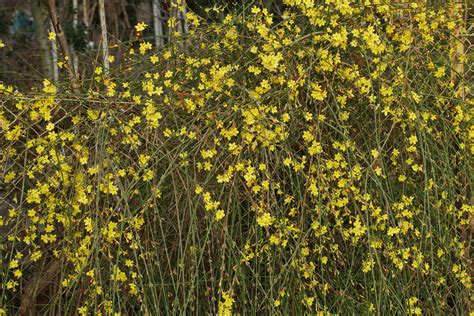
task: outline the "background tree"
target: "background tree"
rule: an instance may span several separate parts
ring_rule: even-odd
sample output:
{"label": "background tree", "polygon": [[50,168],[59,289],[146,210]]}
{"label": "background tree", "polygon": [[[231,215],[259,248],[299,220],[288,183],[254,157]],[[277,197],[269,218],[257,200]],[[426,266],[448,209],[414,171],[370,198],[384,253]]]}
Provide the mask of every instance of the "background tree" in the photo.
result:
{"label": "background tree", "polygon": [[40,57],[41,63],[41,72],[44,77],[49,79],[53,79],[53,69],[52,62],[51,45],[48,39],[48,34],[47,27],[50,23],[49,15],[48,15],[46,6],[42,0],[30,0],[31,9],[35,24],[35,39],[39,46]]}

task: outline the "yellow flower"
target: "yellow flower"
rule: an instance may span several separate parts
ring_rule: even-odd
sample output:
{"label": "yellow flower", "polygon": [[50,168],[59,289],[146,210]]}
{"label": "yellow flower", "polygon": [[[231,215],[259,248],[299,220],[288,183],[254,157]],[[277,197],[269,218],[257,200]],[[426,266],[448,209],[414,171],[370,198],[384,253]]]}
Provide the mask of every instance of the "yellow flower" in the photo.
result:
{"label": "yellow flower", "polygon": [[18,260],[14,259],[16,260],[11,260],[9,266],[10,269],[14,269],[18,267],[19,265]]}
{"label": "yellow flower", "polygon": [[222,210],[218,210],[215,215],[215,219],[216,221],[220,221],[221,219],[225,217],[225,212]]}
{"label": "yellow flower", "polygon": [[322,148],[319,142],[315,141],[313,141],[308,149],[308,152],[311,156],[322,153]]}
{"label": "yellow flower", "polygon": [[373,303],[371,303],[369,307],[369,312],[373,313],[374,311],[375,313],[375,307]]}
{"label": "yellow flower", "polygon": [[413,135],[409,137],[409,143],[413,145],[414,145],[416,144],[418,140],[416,135]]}
{"label": "yellow flower", "polygon": [[322,101],[326,98],[327,94],[327,92],[323,89],[321,87],[318,83],[314,83],[310,86],[312,87],[311,95],[314,99],[318,101]]}
{"label": "yellow flower", "polygon": [[261,54],[260,55],[262,66],[272,72],[276,71],[279,65],[279,64],[283,59],[283,55],[280,53],[274,54],[276,53],[271,53],[267,55]]}
{"label": "yellow flower", "polygon": [[150,61],[152,64],[156,64],[157,63],[159,59],[157,55],[154,55],[150,56]]}
{"label": "yellow flower", "polygon": [[392,236],[398,234],[400,232],[400,228],[396,227],[390,227],[388,230],[387,234],[388,236]]}
{"label": "yellow flower", "polygon": [[92,221],[90,217],[86,217],[84,220],[85,228],[88,233],[90,233],[94,230],[93,229]]}
{"label": "yellow flower", "polygon": [[13,171],[8,172],[5,176],[4,179],[5,184],[6,183],[10,183],[16,176],[16,173]]}
{"label": "yellow flower", "polygon": [[363,264],[363,269],[361,270],[365,273],[369,273],[367,272],[371,271],[375,264],[374,260],[372,259],[369,259],[365,260]]}
{"label": "yellow flower", "polygon": [[223,291],[222,296],[223,301],[219,302],[218,313],[219,316],[228,316],[232,315],[232,311],[233,303],[235,302],[233,298],[232,297],[232,293],[230,292],[224,292]]}
{"label": "yellow flower", "polygon": [[195,190],[195,194],[199,194],[203,192],[203,188],[202,187],[198,185],[199,186],[196,186]]}
{"label": "yellow flower", "polygon": [[270,213],[266,212],[257,218],[257,222],[259,226],[266,227],[270,226],[274,221],[274,219]]}
{"label": "yellow flower", "polygon": [[36,203],[38,204],[42,202],[41,201],[40,192],[36,189],[29,189],[27,195],[27,199],[26,197],[27,202],[31,204]]}
{"label": "yellow flower", "polygon": [[442,67],[438,67],[434,75],[436,78],[440,78],[444,76],[445,74],[445,68],[443,65]]}
{"label": "yellow flower", "polygon": [[372,157],[375,159],[376,159],[378,158],[380,154],[378,150],[376,149],[372,149],[371,152]]}
{"label": "yellow flower", "polygon": [[154,177],[154,171],[150,169],[147,169],[144,174],[143,176],[143,180],[146,182],[151,181]]}
{"label": "yellow flower", "polygon": [[56,33],[52,31],[51,30],[48,34],[48,39],[53,42],[54,41],[56,40]]}
{"label": "yellow flower", "polygon": [[186,18],[187,22],[195,27],[198,27],[200,24],[200,17],[196,14],[191,11],[188,11],[186,14]]}
{"label": "yellow flower", "polygon": [[14,271],[14,275],[17,279],[21,278],[22,274],[21,270],[18,269]]}
{"label": "yellow flower", "polygon": [[111,276],[111,280],[114,281],[120,281],[125,282],[127,280],[127,276],[126,276],[125,272],[121,271],[120,268],[116,267],[114,267],[114,270],[112,275]]}
{"label": "yellow flower", "polygon": [[152,48],[152,44],[149,42],[142,42],[144,43],[140,43],[139,50],[140,54],[143,55],[149,50]]}
{"label": "yellow flower", "polygon": [[38,251],[33,252],[31,255],[31,260],[34,262],[38,261],[41,257],[42,255],[41,251],[38,250]]}
{"label": "yellow flower", "polygon": [[252,7],[251,11],[253,14],[257,14],[261,12],[261,9],[259,7],[255,6],[253,7]]}
{"label": "yellow flower", "polygon": [[103,70],[103,68],[99,66],[97,67],[96,67],[94,72],[95,72],[96,75],[98,75],[102,74]]}
{"label": "yellow flower", "polygon": [[55,94],[57,91],[56,85],[55,87],[49,80],[45,79],[43,81],[43,87],[44,85],[43,92],[50,94]]}
{"label": "yellow flower", "polygon": [[147,26],[148,25],[143,22],[138,23],[136,26],[135,24],[135,28],[137,32],[141,32],[146,29]]}

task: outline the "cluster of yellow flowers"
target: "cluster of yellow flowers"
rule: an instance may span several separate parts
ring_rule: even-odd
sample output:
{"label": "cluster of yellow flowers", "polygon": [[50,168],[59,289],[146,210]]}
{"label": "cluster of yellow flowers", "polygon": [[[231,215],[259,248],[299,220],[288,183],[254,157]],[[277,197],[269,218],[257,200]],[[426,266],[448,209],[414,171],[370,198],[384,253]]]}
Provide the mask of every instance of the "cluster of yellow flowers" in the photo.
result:
{"label": "cluster of yellow flowers", "polygon": [[12,304],[34,277],[41,278],[42,268],[59,262],[50,290],[58,297],[51,304],[63,303],[62,312],[83,314],[146,313],[206,310],[229,316],[233,311],[279,313],[389,313],[392,307],[405,314],[465,312],[471,288],[469,242],[465,232],[474,213],[467,191],[474,136],[472,102],[465,97],[470,89],[447,74],[454,60],[467,60],[452,49],[453,31],[462,19],[450,4],[430,7],[424,2],[401,2],[334,0],[284,0],[287,10],[277,17],[264,8],[252,7],[244,16],[228,14],[221,23],[207,25],[191,13],[194,28],[188,37],[155,53],[151,44],[140,38],[146,24],[137,24],[138,54],[131,48],[116,76],[104,74],[101,67],[94,69],[95,85],[87,91],[87,98],[69,98],[60,88],[45,79],[42,93],[24,94],[0,83],[1,175],[1,193],[9,205],[7,213],[0,213],[0,228],[9,232],[8,237],[0,234],[0,255],[4,262],[0,311],[16,311]]}

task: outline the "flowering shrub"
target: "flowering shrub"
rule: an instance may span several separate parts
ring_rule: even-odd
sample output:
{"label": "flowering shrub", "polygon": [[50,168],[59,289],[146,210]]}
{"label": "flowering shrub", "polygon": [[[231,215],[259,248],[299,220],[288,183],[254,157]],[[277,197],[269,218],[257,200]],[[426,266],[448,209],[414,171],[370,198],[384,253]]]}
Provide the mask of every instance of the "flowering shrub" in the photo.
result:
{"label": "flowering shrub", "polygon": [[[285,0],[286,9],[280,17],[256,6],[239,15],[228,14],[220,24],[206,24],[190,12],[191,32],[158,52],[138,33],[138,43],[108,76],[98,66],[91,81],[84,84],[84,95],[68,92],[67,86],[44,81],[42,89],[28,94],[0,84],[2,108],[0,112],[2,195],[0,254],[5,263],[1,269],[0,315],[35,310],[65,314],[173,314],[178,312],[224,314],[375,313],[379,314],[466,313],[469,309],[471,284],[470,225],[473,212],[469,190],[473,132],[468,85],[453,70],[468,58],[452,46],[462,21],[456,6],[415,3]],[[143,31],[147,25],[139,24],[137,32]]]}

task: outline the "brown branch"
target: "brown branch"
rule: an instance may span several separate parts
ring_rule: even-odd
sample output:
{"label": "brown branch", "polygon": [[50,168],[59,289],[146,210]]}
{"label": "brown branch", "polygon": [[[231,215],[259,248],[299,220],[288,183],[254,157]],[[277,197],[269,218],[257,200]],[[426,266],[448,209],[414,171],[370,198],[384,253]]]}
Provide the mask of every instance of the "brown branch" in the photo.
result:
{"label": "brown branch", "polygon": [[18,311],[17,315],[24,316],[28,315],[29,316],[35,314],[35,306],[37,297],[39,293],[47,287],[50,283],[52,279],[59,271],[61,267],[60,261],[57,259],[53,259],[49,263],[45,269],[41,269],[37,271],[27,283],[24,291],[21,297],[21,305]]}

